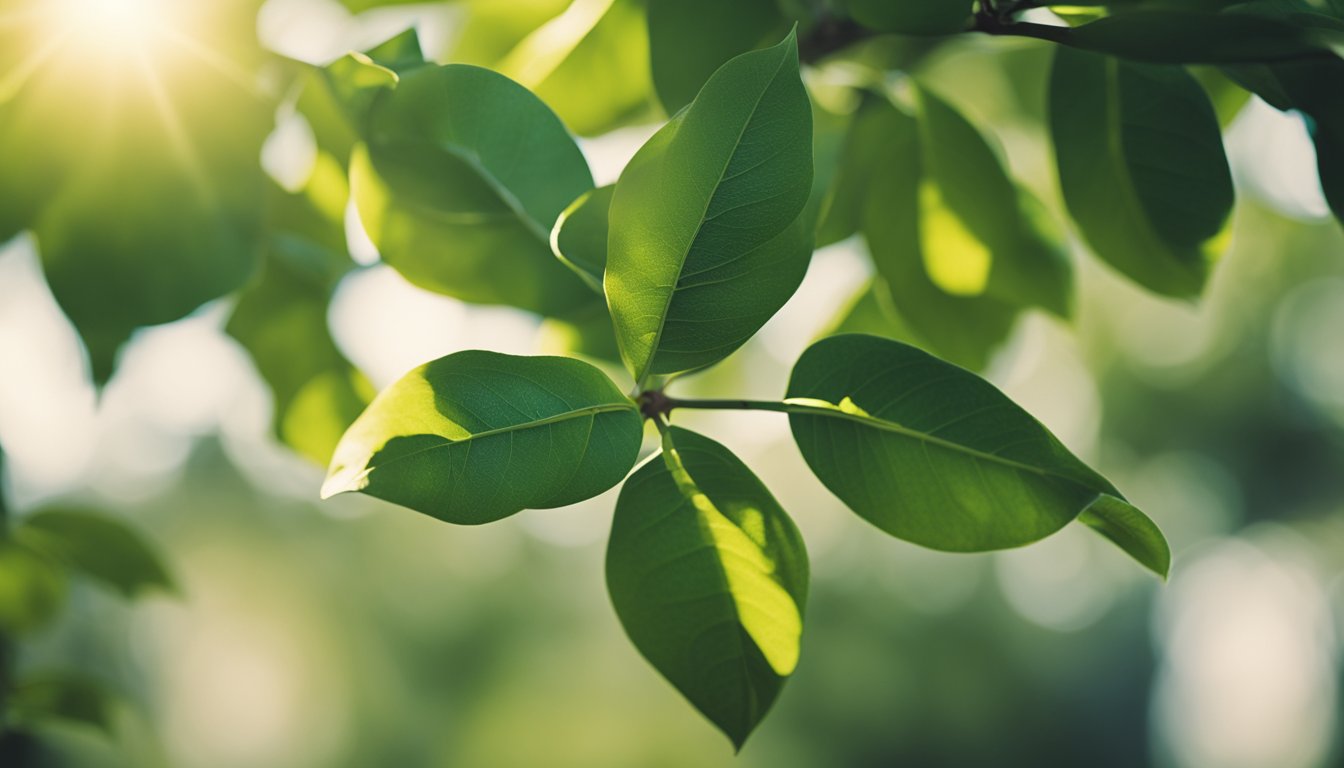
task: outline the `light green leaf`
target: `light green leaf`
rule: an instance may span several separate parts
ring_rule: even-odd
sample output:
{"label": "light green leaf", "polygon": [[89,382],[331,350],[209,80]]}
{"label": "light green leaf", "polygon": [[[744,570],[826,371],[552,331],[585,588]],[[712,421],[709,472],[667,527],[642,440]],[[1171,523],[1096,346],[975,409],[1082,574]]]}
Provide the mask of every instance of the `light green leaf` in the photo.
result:
{"label": "light green leaf", "polygon": [[871,150],[867,164],[874,170],[863,201],[862,230],[881,281],[876,289],[889,291],[892,306],[921,345],[943,357],[970,369],[983,369],[994,349],[1008,336],[1017,315],[1016,308],[990,295],[956,296],[945,291],[931,279],[923,252],[923,220],[937,211],[938,202],[920,194],[924,176],[922,151],[917,121],[885,100],[873,100],[864,105],[855,119],[856,140]]}
{"label": "light green leaf", "polygon": [[648,32],[642,0],[575,0],[567,10],[527,36],[495,69],[521,83],[548,104],[574,132],[587,136],[601,134],[652,111]]}
{"label": "light green leaf", "polygon": [[804,275],[811,250],[811,227],[800,215],[809,196],[812,174],[810,105],[798,75],[797,45],[792,34],[777,46],[734,58],[712,77],[693,104],[651,138],[629,163],[616,186],[610,210],[610,232],[605,287],[623,357],[636,379],[699,368],[719,361],[746,342],[792,295]]}
{"label": "light green leaf", "polygon": [[788,31],[788,25],[775,0],[649,0],[648,19],[653,82],[660,101],[668,114],[673,115],[690,103],[716,70],[735,56],[773,43]]}
{"label": "light green leaf", "polygon": [[31,548],[88,576],[129,598],[135,598],[150,590],[175,591],[174,583],[155,548],[138,532],[121,521],[103,514],[80,510],[64,509],[46,509],[23,519],[14,536]]}
{"label": "light green leaf", "polygon": [[413,27],[364,52],[372,61],[399,74],[427,64],[420,42],[418,31]]}
{"label": "light green leaf", "polygon": [[609,211],[615,185],[608,185],[591,191],[581,196],[560,215],[551,234],[552,251],[561,262],[573,270],[598,293],[602,292],[603,276],[606,268],[609,227]]}
{"label": "light green leaf", "polygon": [[864,25],[879,31],[913,35],[943,35],[955,33],[968,27],[971,19],[973,4],[962,0],[842,0],[852,17]]}
{"label": "light green leaf", "polygon": [[85,725],[112,737],[115,731],[114,718],[118,700],[103,684],[85,677],[61,672],[48,672],[26,678],[15,686],[6,706],[6,719],[21,726],[33,726],[56,721],[60,721]]}
{"label": "light green leaf", "polygon": [[920,191],[922,212],[920,238],[926,269],[940,288],[955,295],[987,294],[1021,307],[1039,306],[1063,318],[1071,314],[1072,272],[1059,232],[1046,229],[1052,225],[1042,206],[1013,183],[993,149],[969,121],[947,103],[924,87],[915,87],[926,176]]}
{"label": "light green leaf", "polygon": [[664,434],[663,453],[642,466],[625,484],[618,500],[606,560],[607,586],[616,611],[632,642],[644,657],[739,748],[767,712],[798,662],[808,578],[807,556],[799,531],[762,483],[725,447],[700,435],[673,426]]}
{"label": "light green leaf", "polygon": [[1233,186],[1216,116],[1206,94],[1189,74],[1181,68],[1131,63],[1062,47],[1057,51],[1050,84],[1050,120],[1064,199],[1073,218],[1093,251],[1121,272],[1156,293],[1186,298],[1199,294],[1222,245],[1225,228],[1233,203]]}
{"label": "light green leaf", "polygon": [[561,313],[593,300],[591,290],[552,256],[548,237],[557,218],[571,202],[594,186],[585,159],[557,117],[538,99],[516,83],[492,71],[468,65],[420,68],[405,74],[397,88],[378,102],[372,114],[367,151],[357,149],[352,165],[351,188],[366,229],[384,260],[417,285],[471,302],[510,305],[546,314]]}
{"label": "light green leaf", "polygon": [[480,524],[504,518],[521,510],[566,506],[596,495],[617,484],[634,464],[642,437],[642,420],[635,404],[596,368],[576,360],[554,357],[518,357],[483,351],[465,351],[446,356],[413,371],[381,393],[341,439],[321,494],[326,498],[341,492],[358,491],[458,524]]}
{"label": "light green leaf", "polygon": [[[972,552],[1020,546],[1048,536],[1102,501],[1096,514],[1115,527],[1102,529],[1119,542],[1118,529],[1139,530],[1133,519],[1118,515],[1106,498],[1124,499],[1114,486],[1071,454],[1047,429],[989,383],[972,374],[900,342],[864,335],[843,335],[821,340],[808,349],[795,366],[787,392],[792,431],[801,453],[818,478],[850,508],[888,534],[938,550]],[[1140,547],[1121,544],[1147,566],[1157,565]]]}

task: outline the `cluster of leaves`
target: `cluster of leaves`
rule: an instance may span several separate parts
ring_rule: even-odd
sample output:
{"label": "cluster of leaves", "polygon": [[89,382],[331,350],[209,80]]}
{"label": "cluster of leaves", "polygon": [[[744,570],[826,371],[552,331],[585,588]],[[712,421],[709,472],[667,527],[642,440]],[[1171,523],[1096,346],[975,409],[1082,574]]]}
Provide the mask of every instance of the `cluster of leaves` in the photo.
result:
{"label": "cluster of leaves", "polygon": [[[17,656],[25,639],[58,619],[71,579],[83,577],[130,601],[155,591],[175,593],[174,582],[154,548],[136,531],[115,518],[85,508],[47,507],[12,521],[0,491],[0,759],[20,764],[34,729],[54,721],[81,723],[112,735],[120,697],[101,682],[83,675],[54,670],[16,674]],[[3,454],[0,454],[0,476],[3,471]]]}
{"label": "cluster of leaves", "polygon": [[[1196,297],[1225,242],[1234,193],[1209,83],[1305,114],[1316,146],[1322,186],[1337,217],[1344,214],[1344,7],[1339,0],[1126,0],[1055,8],[1065,27],[1022,19],[1040,4],[1023,0],[734,0],[539,0],[522,4],[461,0],[466,21],[445,66],[426,61],[414,31],[320,67],[280,60],[230,38],[231,68],[205,56],[180,77],[136,89],[102,120],[88,120],[78,68],[34,65],[19,87],[0,91],[0,238],[31,229],[54,293],[85,339],[99,382],[111,374],[116,350],[134,327],[171,320],[220,295],[238,295],[227,330],[247,348],[276,397],[276,433],[299,452],[332,466],[323,495],[358,490],[455,523],[476,524],[587,499],[622,483],[607,557],[611,600],[637,648],[740,747],[797,663],[808,572],[803,542],[779,503],[726,447],[668,423],[677,408],[743,408],[787,413],[799,450],[820,481],[855,512],[890,534],[937,550],[980,551],[1026,545],[1077,519],[1164,575],[1169,551],[1156,526],[1029,415],[975,374],[1028,308],[1070,317],[1074,284],[1062,223],[1011,176],[990,136],[909,70],[947,37],[964,33],[1041,39],[1054,45],[1048,119],[1063,200],[1078,235],[1111,267],[1159,295]],[[459,352],[418,368],[377,397],[327,334],[326,309],[333,286],[352,268],[341,217],[351,201],[383,261],[418,286],[465,301],[512,306],[544,316],[573,340],[572,354],[621,362],[636,386],[630,396],[600,369],[578,359]],[[779,401],[681,401],[665,391],[671,381],[717,363],[745,344],[799,287],[814,248],[858,235],[866,243],[876,277],[800,360]],[[278,188],[255,163],[276,105],[303,115],[317,140],[317,160],[298,188]],[[573,136],[666,119],[611,186],[598,188]],[[0,65],[29,61],[38,50],[20,26],[12,41],[0,27]],[[267,67],[284,86],[265,95],[235,75]],[[648,421],[659,429],[660,452],[633,473]],[[147,131],[124,115],[165,110],[174,114]],[[255,12],[255,1],[216,4],[229,20]],[[812,75],[843,66],[847,84]],[[389,3],[348,0],[354,11]]]}

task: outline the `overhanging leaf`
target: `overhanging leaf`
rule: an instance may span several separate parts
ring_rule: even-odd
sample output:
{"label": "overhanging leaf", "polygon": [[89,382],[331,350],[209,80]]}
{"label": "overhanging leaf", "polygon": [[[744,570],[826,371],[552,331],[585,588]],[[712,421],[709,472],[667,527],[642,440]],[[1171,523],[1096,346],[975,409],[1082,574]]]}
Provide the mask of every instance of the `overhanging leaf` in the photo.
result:
{"label": "overhanging leaf", "polygon": [[606,559],[607,585],[617,614],[639,652],[739,748],[767,712],[798,662],[809,567],[803,541],[792,521],[759,480],[725,447],[700,435],[673,426],[664,434],[663,453],[642,466],[625,484],[618,500]]}
{"label": "overhanging leaf", "polygon": [[483,351],[455,353],[418,368],[381,393],[345,434],[337,448],[322,497],[356,490],[457,524],[479,524],[497,520],[525,509],[561,507],[595,496],[618,483],[634,464],[643,433],[639,409],[595,367],[576,360],[554,357],[518,357]]}
{"label": "overhanging leaf", "polygon": [[810,106],[798,74],[797,44],[792,34],[776,47],[739,56],[723,66],[707,83],[693,104],[651,138],[629,163],[617,184],[610,209],[610,233],[605,286],[624,360],[637,379],[699,368],[721,360],[748,340],[792,295],[803,277],[811,251],[810,226],[800,215],[809,196],[812,174]]}
{"label": "overhanging leaf", "polygon": [[[1140,530],[1128,515],[1118,515],[1109,499],[1124,500],[1114,486],[1071,454],[1047,429],[989,383],[972,374],[900,342],[863,335],[843,335],[818,341],[800,357],[789,383],[790,424],[801,453],[818,478],[852,510],[889,534],[933,549],[968,552],[1021,546],[1050,535],[1089,509],[1108,524],[1099,528],[1147,566],[1158,570],[1163,563],[1151,555],[1151,541],[1140,547],[1117,529]],[[1160,536],[1149,521],[1143,536]]]}
{"label": "overhanging leaf", "polygon": [[1199,294],[1221,246],[1221,237],[1233,204],[1233,188],[1216,115],[1201,86],[1182,68],[1131,63],[1067,48],[1058,49],[1050,81],[1050,119],[1064,201],[1092,251],[1129,277],[1157,293],[1184,298]]}
{"label": "overhanging leaf", "polygon": [[957,0],[843,0],[843,5],[854,18],[866,26],[879,31],[913,35],[945,35],[961,31],[967,27],[971,19],[973,3]]}

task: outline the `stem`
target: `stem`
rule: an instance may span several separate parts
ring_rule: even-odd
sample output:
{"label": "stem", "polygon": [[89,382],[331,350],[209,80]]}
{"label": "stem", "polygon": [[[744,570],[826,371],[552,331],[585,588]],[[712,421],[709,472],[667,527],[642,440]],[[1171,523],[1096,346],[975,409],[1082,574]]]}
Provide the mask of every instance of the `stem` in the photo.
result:
{"label": "stem", "polygon": [[1004,22],[992,14],[981,13],[976,15],[972,30],[993,36],[1014,36],[1038,39],[1059,43],[1066,43],[1071,30],[1067,27],[1042,24],[1031,22]]}
{"label": "stem", "polygon": [[733,399],[685,400],[668,398],[666,402],[668,411],[676,408],[722,410],[746,410],[767,411],[787,413],[794,412],[806,412],[810,407],[782,402]]}

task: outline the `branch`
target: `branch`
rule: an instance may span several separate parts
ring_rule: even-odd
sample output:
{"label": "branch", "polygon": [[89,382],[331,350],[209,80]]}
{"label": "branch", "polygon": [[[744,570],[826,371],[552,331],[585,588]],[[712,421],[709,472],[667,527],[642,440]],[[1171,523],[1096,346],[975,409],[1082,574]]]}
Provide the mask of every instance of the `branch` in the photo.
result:
{"label": "branch", "polygon": [[994,14],[981,12],[976,14],[972,30],[994,36],[1013,36],[1033,38],[1059,43],[1066,43],[1071,30],[1067,27],[1042,24],[1031,22],[1015,22],[1002,20]]}

